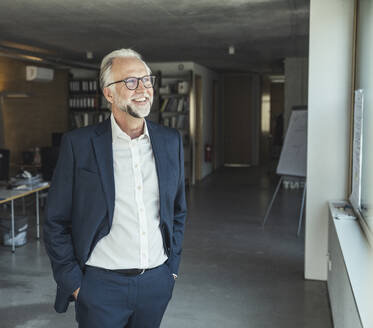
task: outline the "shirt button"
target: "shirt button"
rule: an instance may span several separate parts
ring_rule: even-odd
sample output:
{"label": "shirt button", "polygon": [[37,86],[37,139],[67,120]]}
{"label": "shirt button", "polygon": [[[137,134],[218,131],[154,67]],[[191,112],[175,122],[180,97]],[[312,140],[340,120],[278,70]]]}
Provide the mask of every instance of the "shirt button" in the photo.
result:
{"label": "shirt button", "polygon": [[142,232],[142,235],[145,236],[145,232]]}
{"label": "shirt button", "polygon": [[137,189],[140,190],[141,190],[141,186],[138,186]]}

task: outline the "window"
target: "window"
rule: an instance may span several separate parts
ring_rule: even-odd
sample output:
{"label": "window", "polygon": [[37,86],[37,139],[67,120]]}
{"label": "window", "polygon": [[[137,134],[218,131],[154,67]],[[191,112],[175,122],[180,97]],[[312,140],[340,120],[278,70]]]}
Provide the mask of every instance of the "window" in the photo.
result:
{"label": "window", "polygon": [[357,15],[356,56],[356,72],[355,89],[363,89],[363,119],[362,150],[361,195],[360,212],[370,231],[373,232],[373,41],[373,1],[369,0],[359,0]]}

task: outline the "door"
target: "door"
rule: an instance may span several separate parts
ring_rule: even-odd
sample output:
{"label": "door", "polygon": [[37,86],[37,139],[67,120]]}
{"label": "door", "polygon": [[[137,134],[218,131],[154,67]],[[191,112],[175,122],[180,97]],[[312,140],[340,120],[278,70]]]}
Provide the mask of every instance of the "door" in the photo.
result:
{"label": "door", "polygon": [[250,118],[251,116],[251,80],[250,76],[244,75],[226,75],[224,78],[224,165],[250,165],[251,161],[251,155],[252,135]]}

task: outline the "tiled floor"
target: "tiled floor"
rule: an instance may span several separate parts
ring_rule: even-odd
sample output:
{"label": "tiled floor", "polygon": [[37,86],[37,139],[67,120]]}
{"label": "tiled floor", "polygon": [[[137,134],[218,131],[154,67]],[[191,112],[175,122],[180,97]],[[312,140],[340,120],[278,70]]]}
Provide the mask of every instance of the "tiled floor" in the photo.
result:
{"label": "tiled floor", "polygon": [[[173,297],[162,323],[163,328],[331,328],[332,324],[325,282],[305,281],[303,275],[304,236],[296,237],[301,191],[281,190],[275,203],[265,229],[261,228],[261,220],[277,183],[269,178],[264,168],[223,168],[189,191],[189,211],[180,276],[176,284]],[[42,243],[35,240],[35,228],[33,224],[29,231],[29,243],[12,254],[8,248],[0,247],[0,328],[55,328],[76,327],[73,307],[65,314],[56,314],[52,307],[54,299],[55,287],[47,257]]]}

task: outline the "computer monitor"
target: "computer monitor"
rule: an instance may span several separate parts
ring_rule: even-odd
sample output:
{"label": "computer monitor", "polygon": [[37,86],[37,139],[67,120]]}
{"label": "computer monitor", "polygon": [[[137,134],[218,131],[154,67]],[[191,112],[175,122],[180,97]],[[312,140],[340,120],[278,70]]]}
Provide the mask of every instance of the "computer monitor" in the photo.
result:
{"label": "computer monitor", "polygon": [[0,181],[8,181],[9,179],[9,171],[10,155],[10,151],[6,149],[0,149]]}

